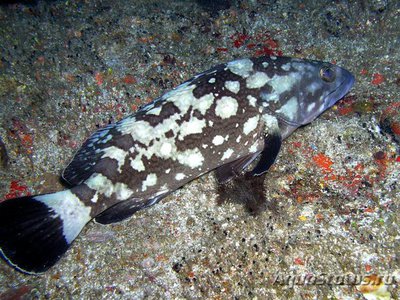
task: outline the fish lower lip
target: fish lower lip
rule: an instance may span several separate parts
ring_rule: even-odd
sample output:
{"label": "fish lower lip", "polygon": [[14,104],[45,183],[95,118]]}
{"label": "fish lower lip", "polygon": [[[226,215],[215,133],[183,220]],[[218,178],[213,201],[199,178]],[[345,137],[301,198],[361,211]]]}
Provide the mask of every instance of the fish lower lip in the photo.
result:
{"label": "fish lower lip", "polygon": [[345,96],[349,91],[353,85],[355,80],[353,75],[349,73],[349,78],[345,78],[335,90],[330,93],[326,96],[326,99],[329,99],[330,96],[336,93],[337,93],[337,96],[329,100],[329,107],[333,106],[336,102]]}

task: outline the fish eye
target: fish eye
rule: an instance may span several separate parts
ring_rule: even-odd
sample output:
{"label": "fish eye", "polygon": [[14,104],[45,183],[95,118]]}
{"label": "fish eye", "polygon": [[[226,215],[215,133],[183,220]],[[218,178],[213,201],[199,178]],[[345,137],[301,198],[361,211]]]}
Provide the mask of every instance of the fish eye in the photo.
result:
{"label": "fish eye", "polygon": [[320,76],[323,81],[330,83],[334,81],[335,81],[336,77],[336,73],[334,69],[328,66],[325,66],[320,69]]}

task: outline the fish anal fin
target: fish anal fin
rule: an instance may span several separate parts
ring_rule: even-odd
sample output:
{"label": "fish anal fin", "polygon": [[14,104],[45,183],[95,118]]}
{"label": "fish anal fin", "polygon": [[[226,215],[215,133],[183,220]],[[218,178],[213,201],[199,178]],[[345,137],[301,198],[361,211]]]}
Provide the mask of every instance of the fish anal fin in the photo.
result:
{"label": "fish anal fin", "polygon": [[109,224],[119,222],[128,218],[138,211],[150,206],[156,203],[169,194],[171,192],[167,192],[147,200],[140,199],[136,198],[132,198],[118,203],[96,216],[94,219],[97,223],[104,224]]}

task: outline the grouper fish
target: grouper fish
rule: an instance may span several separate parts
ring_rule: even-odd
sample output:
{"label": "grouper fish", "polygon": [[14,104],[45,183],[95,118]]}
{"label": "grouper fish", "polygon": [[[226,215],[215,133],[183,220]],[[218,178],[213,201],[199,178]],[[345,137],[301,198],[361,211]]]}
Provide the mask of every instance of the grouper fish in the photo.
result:
{"label": "grouper fish", "polygon": [[72,188],[55,193],[21,197],[0,202],[0,252],[5,261],[18,270],[27,273],[41,273],[54,265],[67,250],[85,225],[93,219],[102,224],[118,222],[138,211],[154,204],[188,182],[213,170],[219,183],[224,183],[238,176],[257,176],[266,172],[274,162],[278,154],[283,140],[299,127],[311,122],[345,95],[354,83],[354,76],[343,68],[324,62],[284,57],[260,57],[240,59],[216,66],[209,70],[199,74],[141,108],[136,112],[115,123],[100,129],[87,139],[62,174],[63,178]]}

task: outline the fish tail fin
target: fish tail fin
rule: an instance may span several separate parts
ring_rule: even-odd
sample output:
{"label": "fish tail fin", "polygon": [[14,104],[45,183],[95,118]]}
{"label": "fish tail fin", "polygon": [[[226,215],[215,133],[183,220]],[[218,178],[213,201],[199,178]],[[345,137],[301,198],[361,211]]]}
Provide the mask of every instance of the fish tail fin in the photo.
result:
{"label": "fish tail fin", "polygon": [[41,273],[45,271],[55,264],[66,251],[85,225],[91,219],[90,212],[90,207],[85,206],[76,195],[69,190],[56,193],[32,196],[28,196],[6,200],[0,203],[0,255],[11,265],[18,270],[25,273]]}

